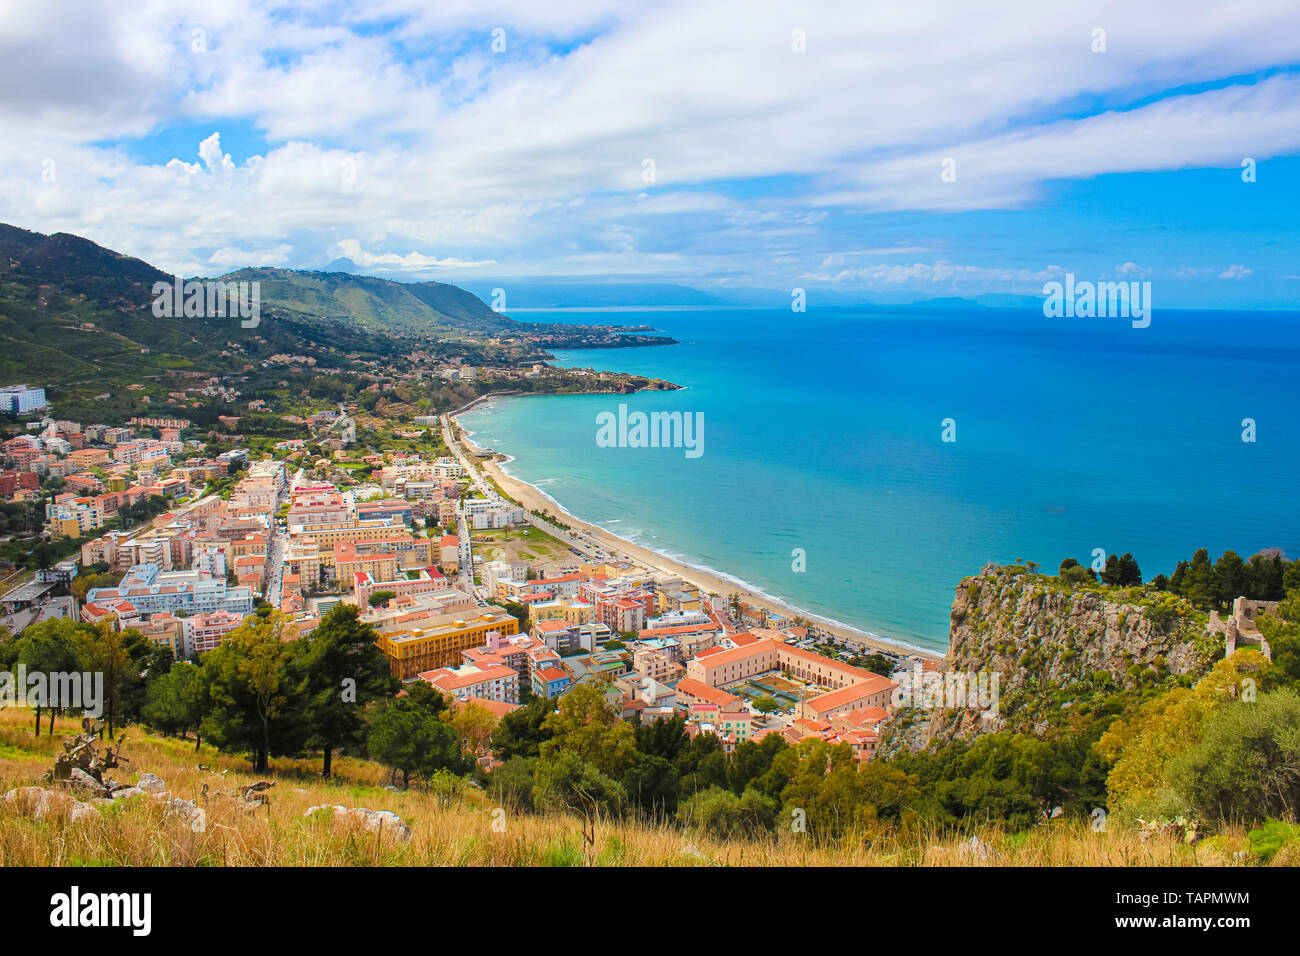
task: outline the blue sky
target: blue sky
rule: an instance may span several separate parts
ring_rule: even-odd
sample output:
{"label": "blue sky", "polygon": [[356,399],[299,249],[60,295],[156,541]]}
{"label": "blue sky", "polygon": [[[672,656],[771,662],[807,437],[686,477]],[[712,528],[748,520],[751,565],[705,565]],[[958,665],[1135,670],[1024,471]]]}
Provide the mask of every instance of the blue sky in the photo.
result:
{"label": "blue sky", "polygon": [[[361,15],[346,3],[146,2],[129,5],[59,1],[0,10],[0,220],[47,232],[72,231],[175,272],[215,275],[249,264],[313,269],[347,256],[364,272],[417,281],[675,282],[706,290],[806,288],[814,306],[819,293],[889,299],[1006,293],[1031,295],[1061,276],[1151,280],[1154,302],[1170,307],[1294,308],[1300,299],[1296,212],[1300,207],[1300,7],[1289,0],[1061,4],[1008,0],[994,11],[956,0],[918,0],[895,9],[851,3],[564,1],[544,5],[503,0],[373,0]],[[1242,162],[1254,160],[1255,182],[1243,182]]]}

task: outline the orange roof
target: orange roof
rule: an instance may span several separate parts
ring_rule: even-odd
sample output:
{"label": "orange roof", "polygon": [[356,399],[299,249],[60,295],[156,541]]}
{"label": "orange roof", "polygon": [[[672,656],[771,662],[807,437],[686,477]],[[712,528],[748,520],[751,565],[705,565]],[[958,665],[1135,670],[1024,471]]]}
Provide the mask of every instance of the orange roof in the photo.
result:
{"label": "orange roof", "polygon": [[690,678],[684,678],[677,685],[676,690],[679,694],[683,694],[722,707],[733,706],[740,702],[740,698],[725,691],[708,685]]}
{"label": "orange roof", "polygon": [[869,673],[869,679],[840,688],[810,699],[806,703],[809,709],[819,714],[840,706],[884,691],[891,691],[899,685],[888,678]]}
{"label": "orange roof", "polygon": [[708,666],[713,667],[747,660],[756,654],[775,649],[777,642],[768,640],[755,642],[750,645],[720,651],[710,656],[707,662]]}
{"label": "orange roof", "polygon": [[560,583],[579,580],[581,579],[581,575],[575,573],[546,579],[538,579],[530,583],[536,586],[554,583]]}
{"label": "orange roof", "polygon": [[453,710],[458,706],[472,704],[480,706],[487,710],[495,716],[501,718],[513,711],[519,709],[520,705],[471,696],[457,698],[451,705]]}
{"label": "orange roof", "polygon": [[873,724],[888,718],[888,712],[885,708],[877,706],[869,706],[845,712],[837,716],[837,719],[846,719],[849,723],[859,726],[866,724]]}
{"label": "orange roof", "polygon": [[831,725],[827,722],[814,720],[807,718],[798,718],[791,723],[801,725],[814,732],[820,733],[831,729]]}
{"label": "orange roof", "polygon": [[470,686],[491,680],[497,680],[518,675],[513,669],[501,664],[489,664],[479,667],[475,673],[457,674],[446,668],[441,668],[431,671],[423,672],[418,675],[420,679],[439,687],[450,690]]}

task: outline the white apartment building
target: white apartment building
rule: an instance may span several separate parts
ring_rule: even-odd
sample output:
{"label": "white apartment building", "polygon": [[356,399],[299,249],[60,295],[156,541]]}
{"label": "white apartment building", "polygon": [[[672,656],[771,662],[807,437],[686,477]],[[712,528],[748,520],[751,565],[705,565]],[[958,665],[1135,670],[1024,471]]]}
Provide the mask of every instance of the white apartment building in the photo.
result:
{"label": "white apartment building", "polygon": [[655,618],[646,619],[644,630],[656,630],[693,625],[707,625],[713,623],[711,618],[705,613],[701,611],[678,611],[667,613]]}
{"label": "white apartment building", "polygon": [[31,410],[48,407],[44,388],[30,388],[25,384],[0,387],[0,409],[15,414],[22,414]]}
{"label": "white apartment building", "polygon": [[196,570],[182,571],[161,571],[154,563],[132,566],[117,588],[93,588],[87,593],[86,606],[97,605],[112,609],[128,603],[138,615],[149,616],[162,612],[196,614],[222,610],[241,615],[253,613],[252,591],[246,587],[228,587],[225,578],[214,578]]}
{"label": "white apartment building", "polygon": [[527,562],[518,561],[510,562],[495,560],[481,566],[479,570],[480,580],[490,594],[497,594],[497,583],[502,580],[523,581],[526,577],[529,566]]}

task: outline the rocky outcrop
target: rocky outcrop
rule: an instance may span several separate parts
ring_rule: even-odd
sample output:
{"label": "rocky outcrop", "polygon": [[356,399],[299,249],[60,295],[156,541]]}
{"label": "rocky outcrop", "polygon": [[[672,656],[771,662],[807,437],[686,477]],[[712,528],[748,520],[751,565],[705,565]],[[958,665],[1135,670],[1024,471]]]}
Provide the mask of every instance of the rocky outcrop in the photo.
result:
{"label": "rocky outcrop", "polygon": [[362,807],[345,807],[341,805],[317,805],[309,808],[302,816],[309,817],[322,813],[332,814],[336,821],[353,820],[368,832],[387,833],[402,842],[411,840],[411,831],[398,815],[390,811],[377,811]]}
{"label": "rocky outcrop", "polygon": [[1223,645],[1206,631],[1207,617],[1180,598],[1148,587],[1120,588],[1091,583],[1070,585],[1053,576],[1037,574],[1022,566],[1001,567],[990,564],[957,586],[950,616],[949,650],[942,665],[943,672],[996,675],[998,704],[995,709],[967,707],[901,707],[884,727],[885,754],[1007,729],[1041,734],[1066,717],[1077,698],[1097,687],[1127,688],[1171,674],[1201,674],[1211,666]]}
{"label": "rocky outcrop", "polygon": [[66,817],[70,822],[96,821],[100,819],[97,811],[93,805],[78,800],[66,793],[33,786],[9,790],[0,799],[5,804],[14,808],[18,812],[29,816],[38,821],[53,817]]}

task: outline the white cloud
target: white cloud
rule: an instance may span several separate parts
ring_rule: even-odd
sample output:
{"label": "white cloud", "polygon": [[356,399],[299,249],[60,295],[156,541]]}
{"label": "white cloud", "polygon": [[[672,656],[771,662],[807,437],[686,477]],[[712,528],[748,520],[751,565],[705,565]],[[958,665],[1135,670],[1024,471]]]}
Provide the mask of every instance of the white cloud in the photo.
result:
{"label": "white cloud", "polygon": [[337,244],[338,255],[350,259],[359,266],[368,267],[378,267],[389,272],[423,271],[446,268],[469,269],[479,268],[496,264],[494,260],[472,261],[463,260],[452,257],[442,259],[413,252],[404,255],[388,254],[372,254],[363,250],[360,243],[354,239],[344,239]]}
{"label": "white cloud", "polygon": [[1233,264],[1219,274],[1219,279],[1243,279],[1248,277],[1253,274],[1253,270],[1238,264]]}
{"label": "white cloud", "polygon": [[1114,270],[1117,275],[1126,278],[1149,278],[1153,271],[1148,267],[1140,266],[1132,262],[1125,262],[1119,266]]}
{"label": "white cloud", "polygon": [[175,157],[167,163],[168,168],[180,169],[191,175],[200,174],[205,167],[210,175],[228,175],[234,172],[235,166],[229,154],[221,153],[219,132],[215,132],[199,143],[198,153],[202,163],[189,164]]}
{"label": "white cloud", "polygon": [[[75,231],[168,268],[202,265],[212,248],[266,250],[292,264],[319,264],[341,242],[356,242],[371,266],[410,272],[496,265],[517,274],[569,268],[745,272],[852,274],[891,285],[896,272],[863,259],[929,253],[936,243],[865,238],[857,256],[826,264],[845,244],[823,236],[843,211],[1015,209],[1039,201],[1052,181],[1126,172],[1238,165],[1244,154],[1263,159],[1300,150],[1300,78],[1291,74],[1148,102],[1153,95],[1300,62],[1300,7],[1288,0],[1235,4],[1102,0],[1079,13],[1029,0],[984,7],[959,0],[925,0],[864,11],[855,0],[819,3],[792,14],[780,5],[724,0],[657,3],[608,0],[378,0],[350,10],[323,1],[271,6],[252,0],[144,0],[128,5],[58,1],[0,7],[0,88],[17,93],[0,98],[0,218],[33,228]],[[191,152],[142,161],[136,152],[96,144],[175,128],[214,130]],[[933,284],[981,267],[915,262],[908,281]],[[236,125],[266,137],[257,157],[237,147]],[[1107,26],[1109,52],[1093,55],[1088,44],[1095,25]],[[939,160],[956,158],[957,182],[941,182]],[[507,53],[491,53],[491,30],[506,29]],[[791,51],[792,27],[806,30],[807,53]],[[40,180],[43,159],[57,160],[57,181]],[[770,186],[750,192],[732,185],[769,176]],[[642,182],[642,160],[655,159],[656,182]],[[193,30],[204,30],[205,50],[193,50]],[[1015,282],[1024,270],[1000,270]]]}
{"label": "white cloud", "polygon": [[832,273],[819,272],[807,273],[802,278],[839,283],[847,282],[869,289],[883,289],[893,287],[941,288],[956,290],[984,292],[994,288],[1027,293],[1040,293],[1043,282],[1064,276],[1064,269],[1054,265],[1036,270],[987,267],[955,263],[941,259],[930,263],[916,262],[909,264],[880,264]]}

